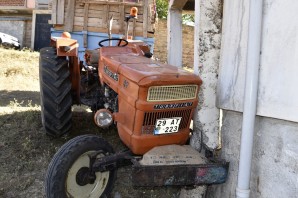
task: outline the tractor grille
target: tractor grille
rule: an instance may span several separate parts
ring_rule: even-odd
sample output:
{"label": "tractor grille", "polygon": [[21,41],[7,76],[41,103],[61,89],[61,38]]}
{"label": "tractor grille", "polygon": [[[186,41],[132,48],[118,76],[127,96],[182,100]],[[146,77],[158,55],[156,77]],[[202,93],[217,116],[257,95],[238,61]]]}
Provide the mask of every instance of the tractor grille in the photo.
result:
{"label": "tractor grille", "polygon": [[144,119],[142,129],[142,133],[145,134],[152,134],[154,130],[157,118],[158,119],[165,118],[178,117],[182,117],[181,122],[179,127],[179,131],[181,129],[186,129],[184,128],[188,127],[188,122],[191,116],[191,113],[192,109],[187,109],[185,110],[180,110],[164,112],[146,112],[144,115]]}
{"label": "tractor grille", "polygon": [[151,102],[162,101],[171,101],[182,100],[195,99],[198,87],[197,85],[177,85],[173,86],[154,86],[150,87],[148,92],[147,101]]}

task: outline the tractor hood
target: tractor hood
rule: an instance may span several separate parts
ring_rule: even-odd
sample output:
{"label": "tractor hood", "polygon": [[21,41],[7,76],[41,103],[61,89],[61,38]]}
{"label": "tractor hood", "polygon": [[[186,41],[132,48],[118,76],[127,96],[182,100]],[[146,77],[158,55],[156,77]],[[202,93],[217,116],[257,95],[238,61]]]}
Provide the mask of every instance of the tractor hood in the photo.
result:
{"label": "tractor hood", "polygon": [[112,66],[114,71],[118,73],[121,76],[125,77],[130,80],[136,83],[140,86],[159,85],[157,84],[163,85],[175,82],[175,84],[201,84],[201,79],[197,76],[192,73],[171,65],[161,63],[151,59],[131,53],[129,54],[122,54],[110,55],[104,56],[103,61],[104,61],[104,65],[108,66]]}

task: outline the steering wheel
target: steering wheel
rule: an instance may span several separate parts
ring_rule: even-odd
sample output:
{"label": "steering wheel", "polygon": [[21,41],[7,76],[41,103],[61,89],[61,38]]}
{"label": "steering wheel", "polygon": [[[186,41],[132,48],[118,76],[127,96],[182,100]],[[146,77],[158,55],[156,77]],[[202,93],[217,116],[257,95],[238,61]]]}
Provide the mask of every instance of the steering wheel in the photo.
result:
{"label": "steering wheel", "polygon": [[[100,47],[107,47],[101,44],[103,43],[103,42],[115,40],[120,41],[118,43],[118,47],[124,47],[128,45],[128,41],[124,39],[116,38],[108,38],[110,39],[105,39],[100,41],[98,44]],[[121,45],[120,45],[123,40],[125,43]]]}

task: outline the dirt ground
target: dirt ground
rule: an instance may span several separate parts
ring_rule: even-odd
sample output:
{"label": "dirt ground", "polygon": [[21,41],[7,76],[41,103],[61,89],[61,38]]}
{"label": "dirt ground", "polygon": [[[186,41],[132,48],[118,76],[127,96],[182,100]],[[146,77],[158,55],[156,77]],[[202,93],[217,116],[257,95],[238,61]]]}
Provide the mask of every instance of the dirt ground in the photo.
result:
{"label": "dirt ground", "polygon": [[[82,107],[76,107],[73,113],[73,129],[71,134],[58,139],[54,139],[47,136],[43,130],[40,117],[39,85],[38,74],[38,63],[39,53],[35,52],[0,49],[0,198],[38,198],[45,197],[44,192],[44,180],[48,164],[55,153],[66,141],[80,134],[97,134],[108,140],[114,147],[115,151],[121,151],[124,147],[118,137],[116,129],[112,127],[108,130],[101,130],[93,124],[93,115]],[[180,192],[180,188],[170,187],[144,188],[133,188],[131,180],[131,169],[129,166],[118,170],[117,179],[111,197],[118,198],[172,198],[179,197]]]}

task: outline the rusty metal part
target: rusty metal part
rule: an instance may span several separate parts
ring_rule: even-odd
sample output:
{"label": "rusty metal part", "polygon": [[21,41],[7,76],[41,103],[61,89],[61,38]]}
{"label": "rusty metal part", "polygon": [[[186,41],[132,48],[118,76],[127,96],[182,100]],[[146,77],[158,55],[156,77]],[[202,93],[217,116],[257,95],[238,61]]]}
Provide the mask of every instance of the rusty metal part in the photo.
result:
{"label": "rusty metal part", "polygon": [[125,166],[130,164],[126,163],[129,162],[135,157],[130,150],[126,150],[124,151],[110,155],[100,158],[96,159],[96,160],[92,165],[92,171],[99,172],[109,171]]}
{"label": "rusty metal part", "polygon": [[70,75],[71,80],[72,84],[72,92],[73,104],[80,104],[80,78],[81,80],[80,73],[80,69],[79,58],[76,56],[70,56],[69,59],[69,69],[71,74]]}
{"label": "rusty metal part", "polygon": [[146,166],[141,165],[135,160],[132,169],[132,181],[134,186],[191,186],[195,185],[212,184],[220,184],[225,182],[227,178],[228,173],[229,163],[225,162],[218,162],[206,164],[190,165],[168,165],[158,166],[154,165]]}
{"label": "rusty metal part", "polygon": [[57,50],[57,56],[67,56],[69,61],[69,68],[72,87],[72,92],[73,104],[80,104],[80,65],[78,55],[78,51],[79,45],[77,41],[78,40],[71,39],[71,35],[67,32],[63,32],[60,37],[51,37],[51,39],[50,46],[55,47]]}
{"label": "rusty metal part", "polygon": [[78,51],[79,45],[77,41],[78,40],[71,39],[71,37],[69,33],[67,32],[63,32],[61,36],[62,37],[51,37],[51,39],[50,46],[55,47],[57,50],[57,55],[60,56],[78,56]]}

